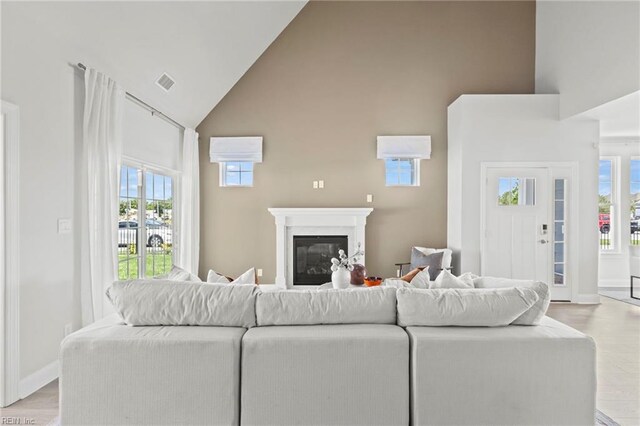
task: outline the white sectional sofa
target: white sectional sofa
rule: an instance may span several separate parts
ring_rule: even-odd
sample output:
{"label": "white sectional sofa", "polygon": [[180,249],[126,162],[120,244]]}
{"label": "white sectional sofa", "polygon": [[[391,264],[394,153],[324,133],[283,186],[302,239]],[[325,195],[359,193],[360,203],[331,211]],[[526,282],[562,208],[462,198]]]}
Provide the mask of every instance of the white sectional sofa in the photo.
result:
{"label": "white sectional sofa", "polygon": [[[117,314],[66,337],[61,350],[61,423],[65,425],[117,424],[260,425],[593,425],[595,414],[595,347],[591,338],[547,317],[534,326],[512,325],[500,327],[396,326],[396,310],[407,309],[397,303],[395,288],[376,288],[359,290],[287,291],[276,295],[258,291],[246,301],[254,306],[255,328],[245,313],[244,327],[192,326],[127,326]],[[147,319],[131,315],[131,306],[119,311],[129,324],[146,323]],[[217,315],[222,315],[224,297],[215,296]],[[202,309],[202,299],[189,310]]]}

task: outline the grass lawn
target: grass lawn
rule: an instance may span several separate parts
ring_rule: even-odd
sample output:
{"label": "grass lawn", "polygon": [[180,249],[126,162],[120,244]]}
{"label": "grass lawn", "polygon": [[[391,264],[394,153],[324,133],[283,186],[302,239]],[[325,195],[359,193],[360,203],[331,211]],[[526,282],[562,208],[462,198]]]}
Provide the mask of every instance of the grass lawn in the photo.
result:
{"label": "grass lawn", "polygon": [[[164,274],[170,272],[173,264],[172,254],[163,251],[156,253],[146,253],[146,276],[149,277]],[[119,266],[118,275],[120,280],[133,279],[138,278],[138,258],[134,257],[127,261],[127,256],[123,254],[119,254]]]}

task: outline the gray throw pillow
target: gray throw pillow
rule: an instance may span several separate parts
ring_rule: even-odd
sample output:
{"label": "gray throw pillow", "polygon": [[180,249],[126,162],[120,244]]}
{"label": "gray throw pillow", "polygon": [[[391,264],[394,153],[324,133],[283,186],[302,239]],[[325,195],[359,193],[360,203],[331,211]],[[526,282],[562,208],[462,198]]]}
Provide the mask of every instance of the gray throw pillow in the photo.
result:
{"label": "gray throw pillow", "polygon": [[430,280],[433,281],[435,280],[442,270],[442,263],[444,252],[437,252],[429,255],[425,255],[425,254],[416,248],[412,248],[411,257],[411,269],[429,267],[429,272]]}

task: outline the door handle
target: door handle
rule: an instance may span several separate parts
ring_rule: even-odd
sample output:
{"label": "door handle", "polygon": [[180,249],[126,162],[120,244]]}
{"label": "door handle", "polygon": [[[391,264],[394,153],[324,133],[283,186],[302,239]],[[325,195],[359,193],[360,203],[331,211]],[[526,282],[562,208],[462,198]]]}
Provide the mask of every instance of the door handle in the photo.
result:
{"label": "door handle", "polygon": [[538,243],[544,244],[548,243],[548,240],[542,239],[538,241],[540,242]]}

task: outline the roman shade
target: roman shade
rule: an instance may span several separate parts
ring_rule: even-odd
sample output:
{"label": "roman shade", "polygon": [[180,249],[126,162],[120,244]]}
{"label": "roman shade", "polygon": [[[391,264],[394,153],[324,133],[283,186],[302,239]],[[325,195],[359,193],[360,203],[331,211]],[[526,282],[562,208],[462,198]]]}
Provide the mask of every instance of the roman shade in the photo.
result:
{"label": "roman shade", "polygon": [[429,159],[431,152],[431,136],[377,136],[377,159],[401,158],[416,159]]}
{"label": "roman shade", "polygon": [[263,139],[260,135],[253,137],[211,137],[210,142],[210,162],[247,162],[262,163],[262,143]]}

